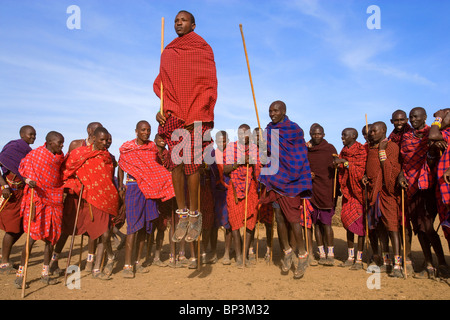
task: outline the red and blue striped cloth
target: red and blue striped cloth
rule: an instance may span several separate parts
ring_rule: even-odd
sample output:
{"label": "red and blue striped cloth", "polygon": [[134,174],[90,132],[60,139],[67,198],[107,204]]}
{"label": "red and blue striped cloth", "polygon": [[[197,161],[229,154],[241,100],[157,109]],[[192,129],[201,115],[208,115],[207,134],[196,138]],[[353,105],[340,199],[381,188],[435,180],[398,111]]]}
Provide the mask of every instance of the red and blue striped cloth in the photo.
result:
{"label": "red and blue striped cloth", "polygon": [[[271,122],[267,127],[267,143],[268,153],[271,157],[271,164],[273,167],[273,161],[279,161],[279,166],[278,170],[275,174],[269,175],[260,174],[260,182],[266,186],[267,191],[273,190],[281,195],[289,197],[294,197],[300,194],[311,194],[312,188],[311,172],[303,130],[294,122],[285,115],[285,119],[275,124]],[[279,149],[277,154],[276,149],[272,150],[272,143],[276,144],[278,139]]]}

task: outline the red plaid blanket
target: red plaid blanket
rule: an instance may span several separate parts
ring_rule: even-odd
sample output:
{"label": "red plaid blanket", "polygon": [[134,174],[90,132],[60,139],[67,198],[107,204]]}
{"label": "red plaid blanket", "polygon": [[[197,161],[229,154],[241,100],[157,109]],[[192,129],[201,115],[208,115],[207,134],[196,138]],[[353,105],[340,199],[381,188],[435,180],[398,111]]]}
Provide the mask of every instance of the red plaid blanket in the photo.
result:
{"label": "red plaid blanket", "polygon": [[204,39],[194,32],[191,32],[183,36],[175,39],[164,49],[161,57],[160,72],[154,83],[154,92],[160,98],[161,80],[163,84],[163,100],[165,116],[168,112],[185,122],[187,126],[195,121],[200,121],[209,122],[214,121],[214,108],[217,98],[217,84],[216,69],[213,52],[211,48]]}
{"label": "red plaid blanket", "polygon": [[63,168],[64,181],[65,181],[64,187],[73,189],[75,193],[79,194],[81,188],[80,179],[85,187],[83,193],[83,199],[98,209],[116,217],[118,213],[119,202],[118,201],[118,192],[113,182],[114,167],[111,155],[108,151],[100,150],[93,150],[93,146],[82,146],[70,152],[64,161]]}
{"label": "red plaid blanket", "polygon": [[[360,217],[362,213],[361,206],[364,202],[363,197],[363,190],[364,188],[361,181],[365,173],[367,157],[367,149],[363,145],[356,141],[349,149],[346,145],[342,150],[339,157],[347,160],[349,164],[348,168],[342,167],[339,168],[339,181],[342,194],[346,201],[342,201],[349,205],[342,207],[341,220],[346,228]],[[354,198],[356,202],[352,201]]]}
{"label": "red plaid blanket", "polygon": [[[22,177],[36,181],[37,185],[34,189],[33,202],[35,215],[31,225],[30,236],[35,240],[47,240],[55,244],[61,233],[61,227],[63,211],[63,183],[60,169],[64,158],[64,154],[53,154],[44,145],[30,152],[21,162],[19,166],[19,171]],[[31,190],[26,184],[21,207],[21,214],[24,218],[24,231],[28,234],[28,222],[30,210]]]}
{"label": "red plaid blanket", "polygon": [[142,145],[137,145],[136,140],[137,139],[123,143],[119,150],[120,151],[119,166],[126,172],[135,178],[139,188],[147,199],[160,199],[163,201],[169,200],[175,196],[171,174],[165,167],[158,163],[158,150],[154,142],[150,141]]}
{"label": "red plaid blanket", "polygon": [[[237,163],[240,160],[242,164],[245,156],[250,157],[249,159],[255,159],[249,161],[252,163],[256,162],[257,149],[256,145],[252,144],[244,146],[237,142],[232,142],[227,146],[226,150],[227,150],[226,154],[227,156],[226,163],[229,164]],[[238,199],[242,199],[245,198],[246,179],[247,171],[247,165],[241,165],[235,170],[231,172],[230,176],[235,188]],[[253,166],[250,164],[248,172],[248,184],[250,185],[254,179],[253,170]],[[230,156],[234,156],[232,160]]]}
{"label": "red plaid blanket", "polygon": [[[428,137],[430,126],[425,126],[424,130],[417,131],[412,129],[405,133],[403,137],[400,151],[402,160],[402,169],[405,177],[408,183],[407,195],[410,199],[419,189],[419,178],[422,174],[421,180],[424,186],[427,185],[429,169],[427,165]],[[415,133],[419,134],[423,134],[423,138],[417,137]]]}

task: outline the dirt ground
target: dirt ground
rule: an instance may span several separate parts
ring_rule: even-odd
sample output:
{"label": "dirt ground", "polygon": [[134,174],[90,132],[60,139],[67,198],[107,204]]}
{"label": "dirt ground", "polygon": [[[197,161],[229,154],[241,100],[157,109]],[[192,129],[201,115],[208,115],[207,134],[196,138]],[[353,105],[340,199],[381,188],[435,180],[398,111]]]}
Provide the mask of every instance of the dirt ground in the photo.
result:
{"label": "dirt ground", "polygon": [[[234,257],[231,265],[225,266],[222,262],[224,244],[223,239],[224,233],[219,231],[218,255],[219,261],[215,264],[205,264],[199,270],[183,268],[160,267],[153,265],[149,266],[149,273],[136,275],[135,279],[124,279],[121,274],[124,258],[124,249],[117,251],[118,261],[113,272],[112,279],[108,281],[95,280],[87,272],[81,271],[80,289],[70,289],[62,283],[52,286],[46,286],[39,281],[43,258],[43,241],[37,241],[30,258],[27,281],[31,287],[26,290],[25,300],[193,300],[367,300],[450,300],[450,287],[447,282],[413,278],[403,279],[390,278],[385,274],[379,274],[379,282],[375,282],[365,270],[353,271],[336,266],[332,267],[318,266],[308,268],[303,279],[294,280],[292,271],[287,275],[280,275],[280,249],[276,231],[274,245],[273,264],[268,264],[264,261],[265,245],[265,229],[260,225],[259,258],[255,267],[239,269],[234,265]],[[14,287],[15,275],[0,275],[1,300],[21,300],[21,291]],[[347,253],[344,228],[334,225],[336,260],[345,260]],[[416,236],[413,240],[413,260],[417,269],[423,263],[423,257]],[[11,258],[15,265],[19,263],[21,250],[26,238],[24,234],[13,249]],[[448,245],[440,229],[439,232],[448,264],[450,264],[450,257]],[[71,263],[77,263],[79,257],[80,237],[76,237],[74,255]],[[163,250],[162,260],[167,260],[169,253],[168,234],[167,230]],[[60,261],[60,267],[66,267],[67,254],[70,243],[70,237]],[[367,282],[369,278],[373,280],[368,282],[379,285],[379,289],[369,289]],[[83,269],[87,253],[86,236],[83,251]],[[4,233],[0,232],[1,239]]]}

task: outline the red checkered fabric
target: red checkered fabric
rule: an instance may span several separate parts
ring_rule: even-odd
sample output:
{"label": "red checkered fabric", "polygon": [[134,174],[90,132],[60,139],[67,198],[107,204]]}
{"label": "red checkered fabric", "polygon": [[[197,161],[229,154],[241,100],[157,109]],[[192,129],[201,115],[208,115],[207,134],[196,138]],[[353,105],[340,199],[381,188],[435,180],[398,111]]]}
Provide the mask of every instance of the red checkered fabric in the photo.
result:
{"label": "red checkered fabric", "polygon": [[[245,199],[239,199],[237,204],[236,204],[232,188],[232,184],[230,182],[227,194],[227,208],[228,212],[229,220],[232,230],[237,230],[244,227],[245,217]],[[249,185],[247,201],[247,221],[246,226],[248,230],[253,230],[256,224],[257,215],[257,211],[258,197],[256,184],[253,179]]]}
{"label": "red checkered fabric", "polygon": [[366,173],[369,180],[368,190],[369,196],[369,201],[371,206],[375,204],[379,195],[379,205],[382,215],[381,219],[389,231],[398,231],[401,217],[400,204],[400,192],[396,185],[397,179],[401,169],[399,158],[399,147],[394,143],[389,141],[386,148],[387,160],[383,163],[384,168],[382,171],[379,156],[378,146],[373,148],[369,148],[366,166]]}
{"label": "red checkered fabric", "polygon": [[[158,133],[168,146],[168,153],[165,159],[165,163],[167,160],[168,168],[171,172],[177,165],[184,164],[184,171],[186,175],[191,175],[198,171],[203,161],[203,152],[207,146],[208,146],[214,142],[210,137],[210,132],[213,128],[213,122],[208,122],[198,123],[202,125],[195,125],[193,131],[189,133],[190,135],[190,139],[185,139],[182,133],[186,134],[186,131],[179,131],[176,129],[184,129],[186,125],[184,121],[172,115],[167,120],[164,125],[158,127]],[[183,150],[190,150],[190,156],[183,158],[184,154]],[[208,141],[203,141],[204,139]]]}
{"label": "red checkered fabric", "polygon": [[217,83],[216,68],[214,60],[214,55],[212,50],[205,40],[194,32],[191,32],[181,37],[176,37],[164,50],[161,56],[160,72],[154,83],[154,92],[160,98],[161,81],[163,85],[163,108],[166,116],[170,113],[183,121],[188,125],[198,121],[209,122],[214,121],[214,109],[217,98]]}
{"label": "red checkered fabric", "polygon": [[173,198],[175,194],[172,182],[172,176],[170,172],[160,164],[157,162],[158,154],[158,150],[155,143],[152,141],[148,141],[142,145],[137,145],[136,140],[137,139],[123,143],[119,150],[120,152],[119,165],[121,169],[131,175],[136,181],[140,190],[144,195],[146,199],[160,199],[163,201]]}
{"label": "red checkered fabric", "polygon": [[[228,144],[226,148],[226,164],[245,163],[245,157],[250,157],[249,159],[250,163],[256,163],[256,155],[258,154],[256,145],[252,144],[246,146],[242,145],[238,142],[233,142]],[[245,198],[246,179],[247,171],[247,165],[240,165],[237,169],[232,171],[230,175],[232,181],[234,185],[238,199],[242,199]],[[253,166],[249,165],[248,173],[248,177],[249,183],[255,182],[254,177],[253,170]],[[255,164],[256,166],[259,164]]]}
{"label": "red checkered fabric", "polygon": [[19,171],[22,177],[36,181],[33,198],[34,213],[34,219],[31,223],[30,233],[28,227],[28,222],[30,214],[31,190],[28,185],[25,186],[21,209],[21,214],[23,217],[24,231],[30,234],[31,238],[35,240],[46,240],[55,245],[61,234],[61,230],[63,210],[63,182],[60,170],[64,158],[64,154],[53,154],[44,145],[30,152],[21,162],[19,166]]}
{"label": "red checkered fabric", "polygon": [[[402,140],[400,151],[401,152],[402,168],[403,172],[408,184],[407,195],[410,199],[419,189],[419,177],[423,174],[427,174],[427,166],[426,164],[428,148],[428,136],[430,129],[428,125],[424,129],[419,131],[412,129],[405,133]],[[426,183],[427,176],[422,176],[422,183]],[[422,138],[417,137],[418,134],[423,134]],[[420,171],[425,170],[424,173]]]}
{"label": "red checkered fabric", "polygon": [[400,148],[402,142],[404,133],[409,131],[411,128],[411,127],[407,122],[403,127],[401,131],[399,132],[392,131],[388,138],[388,140],[393,142],[397,144]]}
{"label": "red checkered fabric", "polygon": [[112,158],[109,152],[105,150],[94,150],[92,146],[82,146],[71,151],[66,158],[63,165],[63,171],[65,183],[63,187],[71,189],[79,195],[81,188],[81,182],[85,187],[83,193],[83,198],[94,207],[111,215],[116,216],[119,209],[118,192],[113,182],[114,168]]}
{"label": "red checkered fabric", "polygon": [[339,167],[339,181],[341,190],[343,197],[343,201],[341,213],[341,219],[344,226],[346,228],[356,221],[363,213],[362,209],[364,188],[361,181],[365,173],[366,168],[367,152],[365,147],[357,141],[350,148],[346,146],[343,148],[339,156],[340,159],[344,159],[349,163],[348,168],[343,166]]}
{"label": "red checkered fabric", "polygon": [[304,203],[306,206],[306,215],[307,227],[308,229],[312,227],[312,214],[314,210],[314,209],[310,200],[308,199],[302,199],[301,204],[299,211],[300,215],[300,224],[303,228],[304,226],[304,218],[305,214],[304,207]]}

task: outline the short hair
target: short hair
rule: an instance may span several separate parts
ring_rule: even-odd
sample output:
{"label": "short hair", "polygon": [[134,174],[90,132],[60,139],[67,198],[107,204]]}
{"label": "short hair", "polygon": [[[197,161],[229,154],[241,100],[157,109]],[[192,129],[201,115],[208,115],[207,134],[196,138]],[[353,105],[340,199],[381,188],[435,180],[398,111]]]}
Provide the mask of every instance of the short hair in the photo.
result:
{"label": "short hair", "polygon": [[191,23],[194,24],[195,24],[195,18],[193,14],[185,10],[180,10],[177,15],[181,13],[185,13],[189,15],[191,19]]}
{"label": "short hair", "polygon": [[247,130],[251,130],[251,129],[249,125],[244,123],[245,124],[241,124],[238,129],[241,129],[246,128],[246,132]]}
{"label": "short hair", "polygon": [[139,121],[136,125],[136,129],[138,129],[141,124],[145,124],[144,123],[149,125],[151,129],[151,126],[149,122],[145,120],[143,120]]}
{"label": "short hair", "polygon": [[28,130],[30,129],[35,130],[34,127],[33,127],[30,125],[25,125],[21,127],[19,131],[19,135],[21,136],[23,134]]}
{"label": "short hair", "polygon": [[225,140],[228,139],[228,133],[224,130],[220,130],[222,131],[218,131],[216,134],[216,140],[220,137],[218,136],[222,136]]}
{"label": "short hair", "polygon": [[427,115],[426,110],[424,108],[420,107],[416,107],[414,108],[410,111],[410,115],[413,111],[421,111],[426,117]]}
{"label": "short hair", "polygon": [[313,124],[312,124],[310,128],[310,132],[311,132],[316,128],[317,128],[321,129],[324,134],[324,129],[320,124],[316,123],[315,123]]}
{"label": "short hair", "polygon": [[[346,128],[341,132],[343,133],[348,130],[348,131],[352,131],[355,137],[353,138],[357,139],[358,137],[358,131],[354,128]],[[365,129],[365,128],[366,127],[362,128]]]}
{"label": "short hair", "polygon": [[87,129],[87,130],[99,127],[103,127],[103,125],[99,122],[92,122],[88,124]]}
{"label": "short hair", "polygon": [[55,131],[51,131],[46,135],[46,139],[45,137],[47,143],[48,143],[55,139],[60,138],[64,139],[64,136],[60,133]]}
{"label": "short hair", "polygon": [[106,128],[102,127],[98,127],[94,132],[93,135],[97,137],[98,137],[99,134],[104,133],[106,135],[110,134],[109,133],[109,132]]}
{"label": "short hair", "polygon": [[282,110],[284,110],[285,113],[287,110],[286,104],[282,101],[280,100],[276,100],[278,101],[274,101],[270,106],[277,105],[279,105]]}
{"label": "short hair", "polygon": [[374,126],[379,125],[383,128],[384,132],[387,132],[387,127],[385,123],[381,121],[379,121],[372,124]]}
{"label": "short hair", "polygon": [[405,116],[406,119],[407,117],[407,113],[405,111],[398,109],[400,110],[397,110],[392,113],[392,117],[390,118],[394,118],[394,115],[399,113],[403,113]]}

